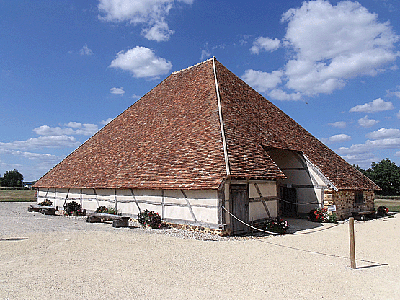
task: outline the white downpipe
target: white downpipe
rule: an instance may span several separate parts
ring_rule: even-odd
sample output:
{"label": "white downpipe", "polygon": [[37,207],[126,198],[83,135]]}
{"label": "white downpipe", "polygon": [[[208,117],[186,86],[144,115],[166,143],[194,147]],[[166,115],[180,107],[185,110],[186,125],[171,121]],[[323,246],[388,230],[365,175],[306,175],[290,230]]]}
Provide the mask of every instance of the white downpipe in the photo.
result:
{"label": "white downpipe", "polygon": [[217,79],[215,61],[215,57],[213,57],[213,69],[215,81],[216,91],[218,103],[219,118],[220,120],[221,131],[223,146],[226,169],[226,172],[229,177],[230,174],[229,163],[228,158],[227,147],[224,130],[221,102],[220,96],[218,83]]}

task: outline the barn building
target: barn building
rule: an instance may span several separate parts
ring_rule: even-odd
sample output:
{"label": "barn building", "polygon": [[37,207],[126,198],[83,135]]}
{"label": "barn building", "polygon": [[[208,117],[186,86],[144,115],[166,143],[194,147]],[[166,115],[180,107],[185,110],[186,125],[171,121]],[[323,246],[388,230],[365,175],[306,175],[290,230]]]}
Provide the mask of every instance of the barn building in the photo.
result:
{"label": "barn building", "polygon": [[374,191],[380,188],[376,185],[230,71],[213,57],[195,66],[173,73],[103,128],[42,177],[36,184],[38,202],[48,199],[60,207],[67,201],[78,201],[86,210],[94,210],[99,206],[116,206],[121,213],[136,217],[139,211],[147,209],[158,212],[165,221],[223,230],[230,230],[235,233],[247,232],[248,228],[231,215],[247,223],[259,219],[281,216],[295,216],[307,213],[313,208],[328,206],[335,209],[339,219],[347,218],[353,211],[373,209]]}

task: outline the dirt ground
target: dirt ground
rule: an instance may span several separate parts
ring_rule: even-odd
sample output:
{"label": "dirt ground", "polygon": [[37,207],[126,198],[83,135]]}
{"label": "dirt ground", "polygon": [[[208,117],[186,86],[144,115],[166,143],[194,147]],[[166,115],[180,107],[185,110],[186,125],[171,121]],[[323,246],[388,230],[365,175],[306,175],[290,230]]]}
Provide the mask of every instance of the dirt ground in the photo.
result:
{"label": "dirt ground", "polygon": [[295,233],[282,236],[261,237],[250,239],[201,240],[184,238],[138,228],[112,228],[110,224],[89,224],[82,219],[48,216],[27,212],[28,203],[0,203],[0,299],[352,299],[400,299],[400,215],[363,222],[356,222],[356,257],[357,269],[350,269],[348,222],[334,226],[327,224],[313,228],[303,229],[297,220]]}

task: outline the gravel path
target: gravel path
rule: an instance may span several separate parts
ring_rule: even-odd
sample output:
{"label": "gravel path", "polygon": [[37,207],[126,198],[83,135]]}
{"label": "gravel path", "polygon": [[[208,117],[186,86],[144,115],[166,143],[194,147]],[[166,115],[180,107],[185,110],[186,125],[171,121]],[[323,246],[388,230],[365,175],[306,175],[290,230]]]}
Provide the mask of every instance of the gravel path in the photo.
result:
{"label": "gravel path", "polygon": [[400,289],[400,216],[356,223],[356,246],[357,270],[349,267],[348,224],[330,225],[301,230],[301,222],[294,222],[295,233],[283,236],[244,238],[226,238],[177,230],[146,230],[135,227],[115,229],[109,224],[87,224],[84,218],[49,216],[27,212],[28,203],[0,203],[0,299],[213,299],[400,299]]}

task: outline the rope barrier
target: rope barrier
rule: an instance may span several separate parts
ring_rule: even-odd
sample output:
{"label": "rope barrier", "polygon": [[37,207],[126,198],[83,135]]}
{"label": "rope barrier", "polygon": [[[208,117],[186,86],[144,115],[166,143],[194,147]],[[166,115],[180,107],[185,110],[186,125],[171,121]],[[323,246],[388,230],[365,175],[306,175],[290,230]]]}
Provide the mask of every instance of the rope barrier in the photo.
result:
{"label": "rope barrier", "polygon": [[255,230],[266,233],[273,235],[279,235],[279,233],[272,232],[260,229],[255,227],[251,225],[246,223],[238,218],[229,211],[223,206],[221,206],[226,212],[238,221],[246,226],[247,226],[253,229],[254,230]]}
{"label": "rope barrier", "polygon": [[290,202],[286,200],[282,199],[278,200],[280,201],[291,204],[298,205],[306,205],[315,204],[319,205],[321,203],[317,202],[310,202],[304,203]]}

